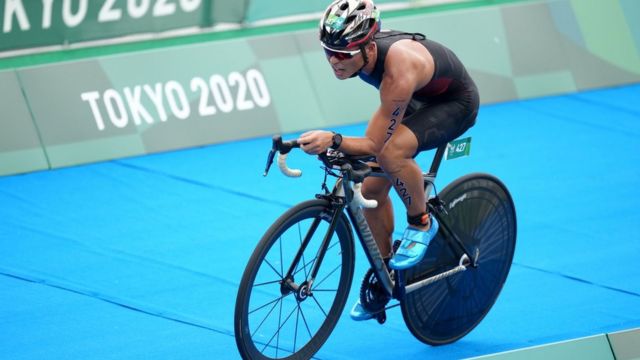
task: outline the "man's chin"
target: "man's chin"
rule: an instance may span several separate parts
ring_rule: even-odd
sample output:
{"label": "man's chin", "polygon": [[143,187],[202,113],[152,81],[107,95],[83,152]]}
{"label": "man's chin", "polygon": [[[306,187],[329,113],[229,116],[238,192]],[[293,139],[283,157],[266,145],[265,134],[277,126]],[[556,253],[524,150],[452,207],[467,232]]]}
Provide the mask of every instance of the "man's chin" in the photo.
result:
{"label": "man's chin", "polygon": [[343,71],[334,71],[334,75],[335,75],[337,79],[342,80],[350,78],[352,74],[349,74]]}

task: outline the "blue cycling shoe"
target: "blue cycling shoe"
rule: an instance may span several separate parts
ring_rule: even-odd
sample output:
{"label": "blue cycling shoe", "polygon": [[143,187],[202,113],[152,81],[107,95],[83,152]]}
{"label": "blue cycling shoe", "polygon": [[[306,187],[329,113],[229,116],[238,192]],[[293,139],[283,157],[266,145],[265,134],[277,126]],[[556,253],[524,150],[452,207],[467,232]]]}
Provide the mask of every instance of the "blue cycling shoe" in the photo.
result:
{"label": "blue cycling shoe", "polygon": [[403,270],[411,267],[419,263],[423,258],[426,253],[430,241],[434,238],[438,231],[439,226],[435,217],[431,216],[431,225],[428,231],[423,231],[410,227],[405,230],[402,241],[398,250],[394,255],[389,264],[390,268],[397,270]]}
{"label": "blue cycling shoe", "polygon": [[350,312],[350,316],[353,320],[357,321],[361,321],[368,320],[373,318],[373,314],[372,314],[364,309],[364,308],[361,304],[360,299],[358,299],[358,300],[354,305]]}

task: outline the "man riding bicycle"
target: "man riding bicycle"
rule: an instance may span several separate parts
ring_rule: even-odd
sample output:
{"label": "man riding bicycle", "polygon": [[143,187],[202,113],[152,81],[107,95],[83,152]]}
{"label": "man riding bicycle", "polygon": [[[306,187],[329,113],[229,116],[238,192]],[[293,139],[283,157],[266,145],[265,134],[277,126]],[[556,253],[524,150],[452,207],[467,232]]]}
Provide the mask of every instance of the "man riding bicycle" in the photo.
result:
{"label": "man riding bicycle", "polygon": [[[371,0],[336,0],[327,8],[320,22],[320,41],[335,76],[341,80],[357,76],[380,90],[380,105],[371,118],[363,137],[346,137],[329,131],[315,130],[304,133],[298,139],[302,149],[308,154],[320,154],[331,148],[353,155],[375,155],[377,163],[388,174],[388,178],[366,177],[362,189],[364,197],[377,200],[379,206],[363,211],[381,253],[386,258],[392,257],[388,265],[393,269],[406,269],[420,262],[426,252],[429,243],[438,231],[438,222],[427,213],[422,173],[414,158],[419,152],[436,148],[458,137],[474,125],[479,105],[478,90],[462,63],[451,50],[421,34],[380,29],[380,13]],[[397,252],[392,254],[391,247],[394,224],[392,204],[388,195],[392,185],[406,206],[408,224]],[[358,321],[373,318],[358,301],[351,311],[351,317]]]}

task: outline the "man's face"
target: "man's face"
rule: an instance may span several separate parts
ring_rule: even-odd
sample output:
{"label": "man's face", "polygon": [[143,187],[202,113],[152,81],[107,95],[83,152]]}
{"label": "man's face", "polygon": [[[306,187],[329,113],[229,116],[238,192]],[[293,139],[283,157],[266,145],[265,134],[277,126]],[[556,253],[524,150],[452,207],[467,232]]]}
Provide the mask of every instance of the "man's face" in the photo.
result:
{"label": "man's face", "polygon": [[349,52],[337,52],[324,48],[325,54],[331,66],[336,77],[341,80],[349,78],[363,66],[364,61],[360,50],[357,50]]}

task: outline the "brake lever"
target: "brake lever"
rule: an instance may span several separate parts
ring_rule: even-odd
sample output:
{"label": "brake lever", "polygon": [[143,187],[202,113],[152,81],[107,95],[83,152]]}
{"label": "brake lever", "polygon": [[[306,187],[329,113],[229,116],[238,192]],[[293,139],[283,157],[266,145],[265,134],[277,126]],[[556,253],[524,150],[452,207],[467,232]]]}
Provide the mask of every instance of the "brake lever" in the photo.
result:
{"label": "brake lever", "polygon": [[278,152],[283,155],[288,153],[294,148],[300,147],[300,144],[298,144],[297,140],[293,140],[285,142],[282,141],[281,135],[274,135],[272,139],[272,147],[270,151],[268,156],[265,170],[263,174],[266,177],[273,163],[275,156]]}
{"label": "brake lever", "polygon": [[268,156],[265,170],[263,174],[264,177],[266,177],[273,163],[275,156],[278,151],[278,150],[282,143],[282,137],[279,135],[274,135],[272,139],[272,147],[270,151]]}

